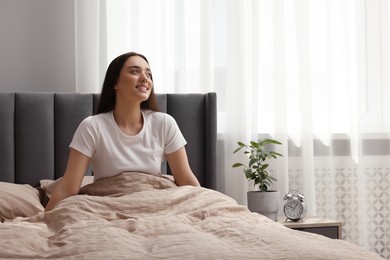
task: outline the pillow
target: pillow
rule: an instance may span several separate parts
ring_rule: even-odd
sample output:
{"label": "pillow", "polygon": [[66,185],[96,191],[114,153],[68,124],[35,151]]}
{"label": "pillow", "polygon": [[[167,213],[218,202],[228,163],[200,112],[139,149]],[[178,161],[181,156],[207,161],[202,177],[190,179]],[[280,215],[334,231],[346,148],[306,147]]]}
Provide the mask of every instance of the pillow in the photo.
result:
{"label": "pillow", "polygon": [[[56,186],[62,177],[61,177],[56,180],[44,179],[40,180],[40,187],[43,191],[44,195],[42,199],[42,205],[46,206],[47,203],[50,198],[52,193],[55,189]],[[83,181],[82,179],[81,187],[82,187],[91,183],[93,183],[94,179],[94,176],[84,176]]]}
{"label": "pillow", "polygon": [[39,190],[27,184],[17,184],[4,182],[0,182],[0,221],[3,222],[7,219],[12,219],[16,217],[28,217],[33,216],[40,212],[45,211],[40,201],[40,197]]}

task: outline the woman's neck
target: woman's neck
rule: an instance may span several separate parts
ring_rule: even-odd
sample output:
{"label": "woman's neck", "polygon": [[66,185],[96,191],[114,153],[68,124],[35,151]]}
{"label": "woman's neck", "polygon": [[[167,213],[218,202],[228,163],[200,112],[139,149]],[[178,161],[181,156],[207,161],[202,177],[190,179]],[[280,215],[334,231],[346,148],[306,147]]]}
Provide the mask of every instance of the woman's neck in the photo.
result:
{"label": "woman's neck", "polygon": [[117,103],[113,111],[113,115],[116,122],[120,129],[125,133],[129,135],[134,135],[138,134],[141,130],[143,126],[143,119],[141,111],[139,104],[135,106],[128,106],[124,107],[119,105]]}

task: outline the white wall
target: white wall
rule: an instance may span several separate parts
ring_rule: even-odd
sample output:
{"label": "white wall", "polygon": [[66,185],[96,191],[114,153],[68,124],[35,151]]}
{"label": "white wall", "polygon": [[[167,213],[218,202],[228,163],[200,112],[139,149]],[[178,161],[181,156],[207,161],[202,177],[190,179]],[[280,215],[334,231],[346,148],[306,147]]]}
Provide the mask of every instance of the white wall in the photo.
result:
{"label": "white wall", "polygon": [[75,91],[75,54],[74,1],[64,0],[0,0],[0,91],[10,91],[37,92],[42,91],[71,92]]}

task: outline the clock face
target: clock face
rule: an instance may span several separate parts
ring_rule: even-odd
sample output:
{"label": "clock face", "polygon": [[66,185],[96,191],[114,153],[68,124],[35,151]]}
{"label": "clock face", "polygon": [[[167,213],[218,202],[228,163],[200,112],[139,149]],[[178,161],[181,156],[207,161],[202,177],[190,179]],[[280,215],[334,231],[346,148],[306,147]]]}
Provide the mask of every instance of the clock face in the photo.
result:
{"label": "clock face", "polygon": [[296,220],[302,218],[305,212],[303,211],[305,210],[303,205],[302,202],[297,199],[292,199],[288,201],[287,201],[284,206],[284,212],[287,218],[288,217],[289,219]]}

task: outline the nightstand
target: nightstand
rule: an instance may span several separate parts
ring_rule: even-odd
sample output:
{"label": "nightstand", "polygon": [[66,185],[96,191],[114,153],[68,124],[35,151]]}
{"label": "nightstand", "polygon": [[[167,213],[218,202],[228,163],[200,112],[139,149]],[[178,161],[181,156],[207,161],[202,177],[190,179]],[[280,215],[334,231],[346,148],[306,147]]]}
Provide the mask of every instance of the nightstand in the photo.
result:
{"label": "nightstand", "polygon": [[342,223],[339,221],[321,218],[316,218],[304,218],[303,221],[296,221],[298,222],[280,220],[278,222],[289,228],[302,231],[314,233],[322,235],[330,238],[337,239],[342,239]]}

